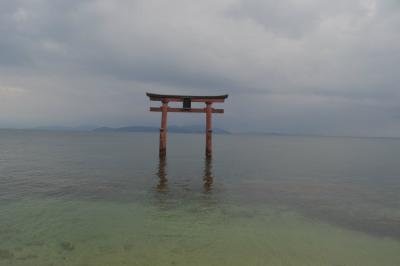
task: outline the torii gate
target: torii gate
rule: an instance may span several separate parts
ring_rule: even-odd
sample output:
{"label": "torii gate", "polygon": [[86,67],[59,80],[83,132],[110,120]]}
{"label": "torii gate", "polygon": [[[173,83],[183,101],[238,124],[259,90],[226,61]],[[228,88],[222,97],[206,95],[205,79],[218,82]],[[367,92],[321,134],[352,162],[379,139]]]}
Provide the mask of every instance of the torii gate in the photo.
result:
{"label": "torii gate", "polygon": [[[157,112],[162,112],[161,120],[160,135],[159,153],[160,157],[164,157],[166,154],[166,146],[167,124],[167,112],[178,112],[201,113],[206,113],[206,156],[211,158],[212,150],[212,113],[224,113],[224,109],[216,109],[212,108],[212,103],[223,103],[228,96],[229,95],[207,96],[199,96],[177,95],[165,95],[161,94],[145,93],[150,99],[150,101],[161,101],[162,105],[159,107],[150,107],[150,111]],[[192,102],[204,102],[207,106],[204,108],[192,108],[191,105]],[[168,107],[168,102],[182,102],[183,104],[182,108],[176,108]]]}

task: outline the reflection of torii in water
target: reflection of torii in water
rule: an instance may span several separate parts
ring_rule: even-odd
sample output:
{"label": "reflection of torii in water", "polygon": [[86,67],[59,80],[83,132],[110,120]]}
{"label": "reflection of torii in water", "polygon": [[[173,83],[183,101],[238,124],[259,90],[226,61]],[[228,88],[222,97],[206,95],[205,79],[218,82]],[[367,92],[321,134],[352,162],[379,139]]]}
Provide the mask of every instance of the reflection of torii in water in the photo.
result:
{"label": "reflection of torii in water", "polygon": [[212,174],[212,160],[210,157],[206,157],[205,160],[204,177],[203,175],[204,186],[204,190],[205,192],[209,192],[212,190],[213,180],[214,178]]}
{"label": "reflection of torii in water", "polygon": [[[167,165],[166,158],[164,157],[160,157],[158,166],[157,175],[159,177],[159,181],[157,185],[157,190],[158,192],[162,192],[164,193],[168,191],[168,183],[166,167]],[[203,178],[204,186],[203,184],[204,190],[205,192],[209,192],[212,190],[213,180],[214,178],[212,174],[212,160],[210,157],[206,157],[205,160],[205,164]]]}
{"label": "reflection of torii in water", "polygon": [[167,192],[168,190],[168,184],[166,169],[166,161],[165,157],[161,158],[160,156],[158,168],[157,175],[159,178],[159,182],[157,186],[157,191],[160,192]]}

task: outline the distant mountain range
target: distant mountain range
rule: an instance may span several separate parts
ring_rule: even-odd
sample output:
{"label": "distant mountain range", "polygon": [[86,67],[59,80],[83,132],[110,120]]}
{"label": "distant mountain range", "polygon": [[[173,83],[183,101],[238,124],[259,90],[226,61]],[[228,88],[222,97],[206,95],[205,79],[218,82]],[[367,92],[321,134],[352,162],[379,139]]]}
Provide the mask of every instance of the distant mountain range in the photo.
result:
{"label": "distant mountain range", "polygon": [[[31,130],[66,131],[72,131],[95,132],[159,132],[159,127],[149,126],[135,126],[119,127],[115,128],[111,127],[99,127],[88,125],[83,125],[74,127],[60,126],[43,126],[31,128],[0,128],[0,130]],[[232,134],[237,135],[260,136],[290,136],[317,137],[331,137],[354,138],[377,138],[400,139],[400,137],[372,136],[356,136],[336,135],[316,134],[306,133],[274,132],[251,131],[245,132],[230,132],[224,129],[215,127],[213,129],[213,133],[218,134]],[[180,126],[172,125],[168,127],[168,132],[173,133],[201,133],[201,134],[205,132],[205,125],[200,125]]]}
{"label": "distant mountain range", "polygon": [[[100,132],[158,132],[159,128],[157,127],[143,126],[130,126],[126,127],[120,127],[116,128],[108,127],[102,127],[93,129],[93,131]],[[175,133],[204,133],[205,131],[205,127],[200,125],[182,126],[181,126],[172,125],[168,127],[168,132]],[[232,134],[228,131],[220,128],[213,128],[213,133],[218,134]]]}
{"label": "distant mountain range", "polygon": [[85,125],[73,127],[63,126],[59,126],[55,125],[57,126],[41,126],[32,128],[32,129],[37,130],[41,130],[60,131],[90,131],[95,129],[97,127],[95,126]]}

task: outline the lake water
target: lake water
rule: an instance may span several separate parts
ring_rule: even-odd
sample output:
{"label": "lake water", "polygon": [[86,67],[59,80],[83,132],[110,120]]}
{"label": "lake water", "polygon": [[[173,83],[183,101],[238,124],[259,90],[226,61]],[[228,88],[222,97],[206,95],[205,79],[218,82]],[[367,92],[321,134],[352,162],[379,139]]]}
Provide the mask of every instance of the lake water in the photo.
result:
{"label": "lake water", "polygon": [[236,265],[279,265],[308,266],[400,265],[400,139],[378,139],[218,135],[214,136],[214,155],[212,160],[204,160],[204,136],[195,134],[169,134],[168,139],[168,154],[165,161],[158,158],[158,135],[137,133],[91,133],[0,130],[0,265]]}

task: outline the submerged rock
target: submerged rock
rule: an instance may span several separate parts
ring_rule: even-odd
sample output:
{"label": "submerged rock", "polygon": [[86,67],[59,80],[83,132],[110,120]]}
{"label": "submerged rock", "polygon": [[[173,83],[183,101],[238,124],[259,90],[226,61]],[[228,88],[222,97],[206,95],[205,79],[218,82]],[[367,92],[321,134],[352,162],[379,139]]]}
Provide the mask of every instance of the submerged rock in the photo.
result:
{"label": "submerged rock", "polygon": [[33,254],[31,254],[21,257],[17,258],[17,260],[27,260],[34,259],[38,258],[38,256]]}
{"label": "submerged rock", "polygon": [[28,246],[42,246],[46,243],[44,241],[38,240],[33,240],[35,241],[31,241],[26,244]]}
{"label": "submerged rock", "polygon": [[126,251],[129,251],[135,246],[131,243],[126,243],[123,245],[123,249]]}
{"label": "submerged rock", "polygon": [[3,249],[0,249],[0,260],[11,259],[15,258],[14,257],[14,255],[11,251]]}
{"label": "submerged rock", "polygon": [[72,243],[68,242],[61,242],[61,246],[64,250],[71,251],[75,249],[74,245]]}

